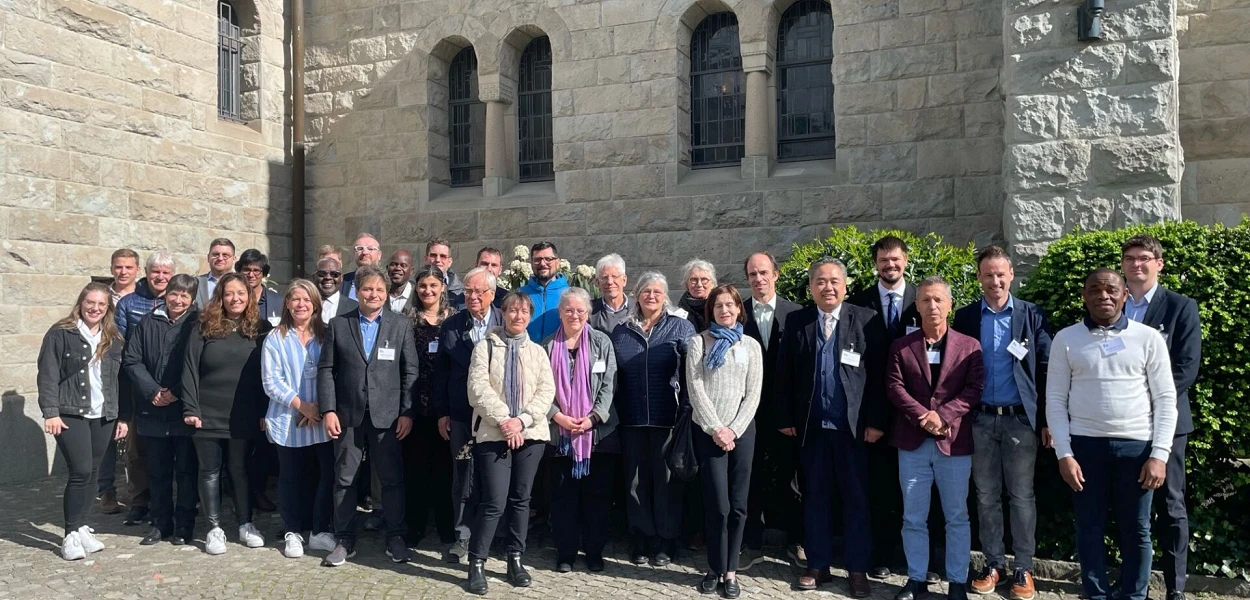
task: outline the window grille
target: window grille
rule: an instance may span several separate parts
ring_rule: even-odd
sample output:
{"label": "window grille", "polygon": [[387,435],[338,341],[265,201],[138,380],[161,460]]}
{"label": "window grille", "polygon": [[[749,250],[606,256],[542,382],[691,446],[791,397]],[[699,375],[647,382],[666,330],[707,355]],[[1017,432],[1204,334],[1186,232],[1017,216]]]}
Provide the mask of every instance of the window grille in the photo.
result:
{"label": "window grille", "polygon": [[554,180],[553,157],[551,84],[552,53],[549,37],[543,36],[530,41],[521,55],[520,64],[518,100],[518,125],[520,182]]}
{"label": "window grille", "polygon": [[218,66],[219,118],[242,122],[241,109],[241,60],[244,44],[239,26],[237,13],[230,2],[222,1],[219,5]]}
{"label": "window grille", "polygon": [[485,105],[479,100],[476,56],[472,48],[468,47],[460,51],[452,60],[449,71],[449,121],[450,125],[449,138],[450,151],[449,156],[451,183],[453,187],[473,186],[480,185],[484,176],[485,152]]}
{"label": "window grille", "polygon": [[823,0],[801,0],[793,5],[783,14],[778,33],[777,73],[778,99],[777,161],[792,161],[830,158],[835,155],[835,138],[832,72],[832,38],[833,24],[829,4]]}
{"label": "window grille", "polygon": [[737,19],[732,13],[717,13],[707,17],[696,28],[692,37],[690,84],[691,88],[690,127],[691,163],[693,168],[713,167],[739,163],[744,156],[745,98]]}

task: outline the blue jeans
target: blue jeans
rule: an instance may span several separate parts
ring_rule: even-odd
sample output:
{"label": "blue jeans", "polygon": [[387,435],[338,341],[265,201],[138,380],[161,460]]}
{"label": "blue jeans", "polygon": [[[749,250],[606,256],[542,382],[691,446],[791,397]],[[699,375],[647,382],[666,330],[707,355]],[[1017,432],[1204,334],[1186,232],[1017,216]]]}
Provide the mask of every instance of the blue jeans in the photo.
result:
{"label": "blue jeans", "polygon": [[1107,552],[1104,536],[1109,505],[1118,523],[1121,560],[1121,595],[1126,600],[1145,600],[1152,561],[1150,515],[1153,492],[1142,488],[1138,478],[1151,450],[1150,441],[1073,436],[1071,442],[1072,451],[1085,479],[1082,491],[1073,493],[1078,551],[1085,595],[1088,600],[1106,600],[1111,595],[1107,571]]}
{"label": "blue jeans", "polygon": [[909,580],[926,581],[929,561],[929,540],[927,519],[930,511],[931,489],[936,481],[945,521],[947,581],[964,583],[968,578],[971,537],[967,500],[972,461],[970,456],[946,456],[937,449],[935,440],[927,439],[914,451],[899,450],[899,479],[903,497],[903,520],[902,535]]}
{"label": "blue jeans", "polygon": [[1034,477],[1039,441],[1038,437],[1024,415],[997,415],[989,413],[977,412],[971,415],[975,450],[972,459],[972,478],[976,489],[978,513],[980,520],[979,538],[988,564],[1006,568],[1002,498],[1004,486],[1010,499],[1010,525],[1014,554],[1014,567],[1031,570],[1035,548],[1035,531],[1037,515],[1034,487]]}

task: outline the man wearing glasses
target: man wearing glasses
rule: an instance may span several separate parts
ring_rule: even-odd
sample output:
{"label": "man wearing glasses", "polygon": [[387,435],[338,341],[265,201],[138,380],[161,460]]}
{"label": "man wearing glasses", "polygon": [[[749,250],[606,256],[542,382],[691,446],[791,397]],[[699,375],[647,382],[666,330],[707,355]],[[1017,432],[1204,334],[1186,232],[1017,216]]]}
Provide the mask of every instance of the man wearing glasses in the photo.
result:
{"label": "man wearing glasses", "polygon": [[[380,243],[373,235],[363,231],[358,235],[353,247],[358,268],[364,266],[372,266],[381,267],[380,262],[381,258]],[[353,300],[357,299],[355,283],[355,271],[344,274],[342,283],[347,289],[347,297]]]}
{"label": "man wearing glasses", "polygon": [[443,238],[432,238],[426,245],[425,263],[439,268],[443,273],[449,300],[453,306],[458,306],[463,302],[464,284],[456,273],[451,270],[453,260],[450,253],[451,252],[449,242]]}
{"label": "man wearing glasses", "polygon": [[340,293],[343,277],[341,270],[341,262],[333,256],[326,256],[318,261],[317,270],[314,274],[316,283],[322,300],[322,311],[321,316],[324,323],[328,324],[332,318],[355,310],[358,306],[357,301],[346,297]]}
{"label": "man wearing glasses", "polygon": [[199,281],[195,300],[195,304],[198,309],[202,309],[212,295],[218,280],[227,273],[232,272],[236,258],[235,253],[236,249],[232,241],[226,238],[218,238],[211,242],[207,257],[209,268],[207,273],[198,276]]}
{"label": "man wearing glasses", "polygon": [[544,241],[532,245],[530,258],[533,274],[525,285],[518,290],[531,297],[534,308],[528,331],[529,337],[536,343],[540,343],[558,330],[561,324],[558,311],[559,298],[569,286],[565,277],[559,273],[560,262],[555,245],[550,242]]}

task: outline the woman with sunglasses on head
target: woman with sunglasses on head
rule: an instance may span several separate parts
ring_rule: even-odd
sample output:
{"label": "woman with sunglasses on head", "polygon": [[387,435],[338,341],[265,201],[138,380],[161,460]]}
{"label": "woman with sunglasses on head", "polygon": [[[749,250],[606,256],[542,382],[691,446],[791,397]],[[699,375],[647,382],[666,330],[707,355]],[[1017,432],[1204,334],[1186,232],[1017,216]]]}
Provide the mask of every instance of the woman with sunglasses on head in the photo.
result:
{"label": "woman with sunglasses on head", "polygon": [[68,316],[55,323],[44,336],[38,359],[37,385],[45,432],[54,436],[58,450],[66,462],[68,477],[63,496],[65,531],[60,554],[65,560],[77,560],[105,548],[85,522],[92,506],[99,466],[110,441],[126,437],[129,408],[118,404],[118,378],[124,341],[116,326],[109,286],[93,281],[83,288]]}

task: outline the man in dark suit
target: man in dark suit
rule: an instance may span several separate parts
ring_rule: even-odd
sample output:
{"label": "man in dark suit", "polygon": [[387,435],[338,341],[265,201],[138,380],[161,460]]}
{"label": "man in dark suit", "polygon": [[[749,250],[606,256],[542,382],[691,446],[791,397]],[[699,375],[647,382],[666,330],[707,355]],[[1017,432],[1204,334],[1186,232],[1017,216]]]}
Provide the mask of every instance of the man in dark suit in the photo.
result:
{"label": "man in dark suit", "polygon": [[195,302],[196,307],[202,310],[214,292],[216,283],[220,278],[233,270],[236,258],[236,250],[232,241],[226,238],[217,238],[211,242],[207,257],[209,268],[208,272],[198,276],[198,284]]}
{"label": "man in dark suit", "polygon": [[442,325],[433,378],[432,402],[441,436],[449,441],[453,458],[452,485],[452,500],[457,539],[443,556],[446,562],[458,563],[467,556],[470,525],[475,520],[476,500],[472,454],[466,447],[473,438],[472,417],[473,411],[468,403],[467,392],[468,371],[474,346],[484,339],[488,329],[502,325],[501,312],[492,306],[497,281],[487,268],[479,267],[471,270],[464,276],[466,309],[446,319]]}
{"label": "man in dark suit", "polygon": [[917,288],[917,308],[921,318],[921,329],[895,341],[891,347],[886,370],[886,394],[895,411],[889,440],[899,451],[899,480],[904,501],[903,543],[908,565],[908,581],[895,600],[921,600],[928,597],[929,534],[928,521],[932,487],[936,484],[945,521],[945,566],[949,600],[967,600],[967,581],[971,543],[967,501],[973,445],[972,430],[963,419],[981,401],[984,373],[979,341],[947,328],[953,298],[948,284],[938,276],[924,279]]}
{"label": "man in dark suit", "polygon": [[[990,595],[1003,582],[1010,582],[1009,600],[1034,600],[1035,590],[1031,569],[1035,550],[1036,508],[1034,474],[1039,445],[1050,448],[1049,433],[1045,426],[1044,381],[1051,342],[1047,318],[1040,307],[1014,297],[1010,291],[1015,275],[1009,254],[1000,246],[989,246],[977,256],[977,274],[984,298],[957,310],[952,329],[980,341],[985,369],[985,384],[979,406],[970,418],[974,443],[972,478],[977,492],[980,540],[987,564],[970,582],[974,593]],[[1014,554],[1014,570],[1008,572],[1005,554],[1002,498],[1004,487],[1010,499],[1010,528]]]}
{"label": "man in dark suit", "polygon": [[[352,249],[355,255],[357,269],[364,266],[373,266],[381,268],[381,245],[378,239],[370,233],[362,232],[357,237]],[[348,298],[357,300],[357,286],[355,281],[356,275],[354,270],[344,274],[342,285]]]}
{"label": "man in dark suit", "polygon": [[[497,249],[489,246],[479,249],[476,260],[476,266],[485,268],[498,279],[502,274],[502,253]],[[495,297],[492,303],[495,308],[502,308],[502,302],[509,290],[499,286],[497,280]],[[457,310],[464,310],[465,301],[462,282],[461,290],[456,294],[450,297],[450,301]]]}
{"label": "man in dark suit", "polygon": [[[905,273],[908,263],[908,248],[906,242],[895,236],[884,236],[873,244],[871,251],[877,275],[875,284],[849,297],[847,303],[875,310],[882,318],[891,341],[919,329],[919,315],[915,309],[916,287],[905,280]],[[899,524],[902,518],[902,500],[899,488],[896,484],[898,468],[897,450],[888,444],[874,444],[869,447],[870,472],[880,475],[871,479],[869,490],[873,534],[872,566],[869,575],[881,579],[890,575],[890,567],[894,565],[901,542]],[[893,410],[887,403],[887,437]],[[929,581],[937,581],[935,573]]]}
{"label": "man in dark suit", "polygon": [[410,555],[405,543],[403,468],[400,441],[409,434],[412,426],[412,405],[411,390],[418,376],[418,358],[411,325],[407,319],[383,309],[387,299],[386,276],[375,267],[359,268],[356,280],[360,307],[354,312],[332,319],[325,333],[318,370],[318,400],[327,432],[334,441],[335,461],[335,521],[337,544],[323,562],[329,566],[338,566],[354,555],[356,533],[352,527],[357,505],[356,484],[358,477],[369,475],[360,466],[366,446],[381,482],[388,554],[393,562],[406,562]]}
{"label": "man in dark suit", "polygon": [[841,493],[844,524],[844,558],[853,597],[862,598],[872,595],[867,573],[871,563],[871,538],[867,484],[869,477],[867,445],[881,442],[885,427],[881,369],[887,340],[882,320],[870,309],[844,304],[846,273],[843,263],[827,257],[809,267],[809,289],[817,305],[790,313],[779,346],[776,377],[777,426],[783,434],[798,437],[805,481],[803,503],[808,567],[798,579],[797,588],[811,591],[831,579],[833,525],[831,519],[835,488]]}
{"label": "man in dark suit", "polygon": [[1184,600],[1189,532],[1185,499],[1186,456],[1187,437],[1194,429],[1188,393],[1198,376],[1201,357],[1201,329],[1198,306],[1194,300],[1160,286],[1157,278],[1164,266],[1163,245],[1153,236],[1143,234],[1132,237],[1122,245],[1122,268],[1129,294],[1124,310],[1128,318],[1158,330],[1167,344],[1177,396],[1177,422],[1163,492],[1154,494],[1154,507],[1157,514],[1154,528],[1164,555],[1161,559],[1167,591],[1167,600]]}
{"label": "man in dark suit", "polygon": [[745,305],[744,333],[759,342],[764,352],[763,389],[755,420],[759,436],[753,461],[747,520],[744,538],[745,549],[738,568],[743,572],[763,560],[763,542],[766,523],[786,531],[791,555],[801,568],[806,568],[807,559],[803,545],[803,526],[800,502],[794,488],[798,463],[797,446],[793,437],[782,434],[777,426],[778,398],[775,393],[777,360],[787,317],[801,307],[776,295],[776,283],[779,273],[775,258],[768,252],[755,252],[745,260],[744,269],[752,293]]}
{"label": "man in dark suit", "polygon": [[317,270],[314,274],[319,293],[322,300],[322,320],[327,324],[335,317],[357,310],[358,302],[341,293],[341,287],[343,279],[342,266],[340,261],[333,257],[326,257],[319,260],[317,264]]}

